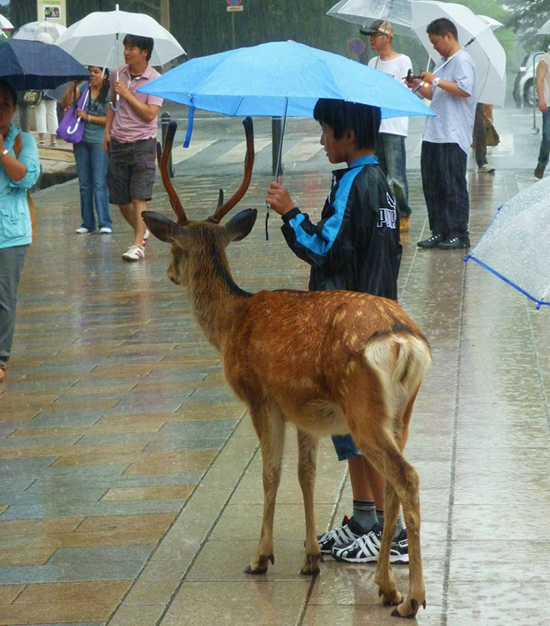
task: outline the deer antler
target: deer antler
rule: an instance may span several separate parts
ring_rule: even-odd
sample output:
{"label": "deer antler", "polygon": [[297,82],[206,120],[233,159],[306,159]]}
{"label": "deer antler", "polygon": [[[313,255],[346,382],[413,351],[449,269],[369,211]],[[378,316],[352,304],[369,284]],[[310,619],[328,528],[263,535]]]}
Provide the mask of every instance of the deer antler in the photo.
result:
{"label": "deer antler", "polygon": [[168,164],[177,127],[177,122],[171,122],[168,127],[165,137],[165,147],[162,151],[160,143],[157,143],[157,157],[159,168],[164,186],[168,194],[171,205],[177,217],[177,222],[180,226],[184,226],[189,221],[186,216],[184,208],[171,182],[168,169]]}
{"label": "deer antler", "polygon": [[[246,137],[246,143],[247,145],[243,180],[239,188],[236,192],[229,200],[222,204],[219,203],[213,215],[206,220],[218,224],[224,216],[243,198],[250,184],[254,161],[254,147],[253,124],[251,117],[246,117],[243,121]],[[223,191],[220,189],[220,200],[223,200]]]}

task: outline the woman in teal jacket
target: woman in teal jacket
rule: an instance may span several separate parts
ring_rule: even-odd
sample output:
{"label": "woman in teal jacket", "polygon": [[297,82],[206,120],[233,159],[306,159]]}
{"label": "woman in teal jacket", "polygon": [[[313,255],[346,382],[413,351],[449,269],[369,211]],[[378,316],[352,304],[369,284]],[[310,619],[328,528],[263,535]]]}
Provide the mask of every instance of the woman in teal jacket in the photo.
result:
{"label": "woman in teal jacket", "polygon": [[11,123],[17,104],[17,94],[12,85],[6,81],[0,80],[0,384],[4,380],[11,349],[15,324],[16,294],[25,259],[32,240],[32,227],[27,192],[37,181],[40,171],[38,152],[35,139],[30,134],[21,132],[20,128]]}

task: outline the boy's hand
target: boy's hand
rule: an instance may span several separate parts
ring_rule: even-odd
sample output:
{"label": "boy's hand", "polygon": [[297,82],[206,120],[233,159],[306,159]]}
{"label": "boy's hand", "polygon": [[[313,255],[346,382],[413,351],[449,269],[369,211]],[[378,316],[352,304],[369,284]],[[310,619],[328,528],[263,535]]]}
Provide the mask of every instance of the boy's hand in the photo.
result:
{"label": "boy's hand", "polygon": [[286,188],[281,183],[279,177],[277,182],[272,182],[267,192],[266,203],[270,205],[273,210],[277,212],[281,216],[292,210],[295,206]]}

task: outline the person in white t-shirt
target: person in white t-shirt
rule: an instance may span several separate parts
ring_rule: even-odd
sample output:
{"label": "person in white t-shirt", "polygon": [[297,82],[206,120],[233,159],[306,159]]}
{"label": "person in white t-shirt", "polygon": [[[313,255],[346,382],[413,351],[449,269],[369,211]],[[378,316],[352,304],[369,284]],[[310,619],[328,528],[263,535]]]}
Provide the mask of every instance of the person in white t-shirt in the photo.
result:
{"label": "person in white t-shirt", "polygon": [[417,243],[420,248],[436,248],[446,250],[468,248],[470,244],[468,227],[469,215],[469,197],[466,178],[467,156],[471,146],[476,106],[476,66],[468,52],[460,45],[455,24],[446,18],[439,18],[430,23],[426,30],[434,49],[443,57],[432,72],[421,72],[421,80],[413,79],[408,85],[413,88],[419,85],[418,93],[431,101],[431,108],[438,115],[427,119],[422,145],[421,168],[423,190],[428,212],[431,236]]}
{"label": "person in white t-shirt", "polygon": [[[408,133],[408,118],[405,117],[382,119],[376,152],[381,168],[387,176],[397,199],[400,219],[400,232],[407,232],[409,228],[411,211],[408,200],[409,196],[406,169],[406,158],[405,139]],[[371,50],[378,52],[379,56],[374,57],[370,60],[368,65],[390,75],[399,82],[404,83],[408,73],[413,68],[410,58],[393,50],[394,27],[388,21],[376,20],[370,26],[360,30],[361,34],[370,36]]]}
{"label": "person in white t-shirt", "polygon": [[537,178],[542,179],[550,157],[550,109],[548,105],[550,102],[550,45],[547,51],[541,58],[537,66],[536,75],[536,88],[538,99],[538,107],[542,114],[543,119],[542,130],[542,137],[537,165],[533,175]]}

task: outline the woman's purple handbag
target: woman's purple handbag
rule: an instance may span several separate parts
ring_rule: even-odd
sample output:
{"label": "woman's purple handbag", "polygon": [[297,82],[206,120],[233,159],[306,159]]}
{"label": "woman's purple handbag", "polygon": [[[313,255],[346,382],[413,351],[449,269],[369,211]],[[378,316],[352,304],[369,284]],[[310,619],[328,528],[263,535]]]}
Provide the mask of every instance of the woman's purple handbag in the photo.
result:
{"label": "woman's purple handbag", "polygon": [[70,105],[67,109],[57,129],[57,135],[68,143],[78,143],[82,141],[84,130],[84,121],[77,114],[77,109],[85,109],[89,93],[89,82],[84,89],[77,102],[77,106]]}

